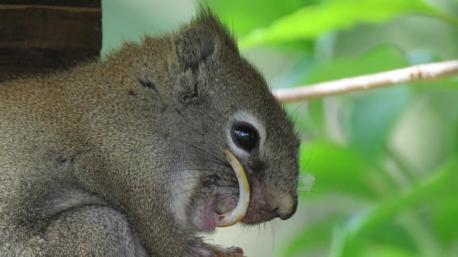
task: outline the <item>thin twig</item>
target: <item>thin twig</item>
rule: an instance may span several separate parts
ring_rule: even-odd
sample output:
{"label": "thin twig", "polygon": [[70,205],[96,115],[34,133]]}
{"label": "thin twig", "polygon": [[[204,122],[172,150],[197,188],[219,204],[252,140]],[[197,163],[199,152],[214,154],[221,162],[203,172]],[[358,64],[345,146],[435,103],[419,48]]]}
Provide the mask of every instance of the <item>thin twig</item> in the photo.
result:
{"label": "thin twig", "polygon": [[306,86],[302,86],[294,88],[275,90],[273,93],[279,101],[284,103],[302,101],[314,98],[336,95],[356,91],[360,91],[390,86],[407,82],[431,80],[441,78],[452,75],[458,74],[458,60],[447,61],[420,65],[412,66],[405,68],[395,70],[348,78],[332,81],[319,83]]}

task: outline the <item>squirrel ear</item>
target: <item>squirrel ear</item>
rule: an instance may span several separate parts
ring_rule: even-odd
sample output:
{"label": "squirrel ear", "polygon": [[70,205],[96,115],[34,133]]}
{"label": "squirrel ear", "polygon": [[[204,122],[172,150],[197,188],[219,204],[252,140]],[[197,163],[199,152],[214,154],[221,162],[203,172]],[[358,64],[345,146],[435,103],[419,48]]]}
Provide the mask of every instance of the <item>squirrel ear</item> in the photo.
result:
{"label": "squirrel ear", "polygon": [[176,51],[178,64],[181,70],[179,76],[179,85],[176,91],[178,99],[184,106],[199,104],[202,100],[203,90],[200,85],[203,83],[199,75],[199,65],[214,53],[216,40],[214,34],[209,27],[201,24],[194,24],[182,31],[178,36],[175,42],[176,46]]}
{"label": "squirrel ear", "polygon": [[191,26],[182,32],[178,37],[176,41],[176,47],[177,55],[179,63],[183,65],[185,69],[190,68],[195,69],[201,61],[212,55],[215,49],[215,41],[214,34],[208,27],[204,26]]}

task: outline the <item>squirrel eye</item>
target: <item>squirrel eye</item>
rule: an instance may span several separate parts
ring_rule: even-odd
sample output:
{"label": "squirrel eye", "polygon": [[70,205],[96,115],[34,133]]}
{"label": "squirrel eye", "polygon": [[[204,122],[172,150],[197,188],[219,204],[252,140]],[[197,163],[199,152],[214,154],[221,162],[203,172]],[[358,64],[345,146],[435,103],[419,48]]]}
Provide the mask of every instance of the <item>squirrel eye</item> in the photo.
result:
{"label": "squirrel eye", "polygon": [[259,136],[258,132],[255,127],[248,123],[244,122],[239,122],[234,124],[231,130],[231,135],[232,139],[237,146],[248,152],[251,152],[258,144],[259,140]]}

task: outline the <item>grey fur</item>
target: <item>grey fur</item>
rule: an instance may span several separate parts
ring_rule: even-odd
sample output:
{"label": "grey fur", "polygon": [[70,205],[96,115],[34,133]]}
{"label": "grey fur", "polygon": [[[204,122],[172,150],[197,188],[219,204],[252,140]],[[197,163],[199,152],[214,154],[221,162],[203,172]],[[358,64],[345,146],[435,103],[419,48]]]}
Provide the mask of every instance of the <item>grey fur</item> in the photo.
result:
{"label": "grey fur", "polygon": [[[291,204],[283,211],[285,218],[294,212],[291,200],[296,202],[298,141],[286,116],[271,94],[262,77],[239,54],[234,41],[213,15],[205,13],[177,33],[161,38],[147,38],[140,44],[127,44],[105,60],[82,65],[72,70],[49,76],[39,76],[7,82],[0,85],[0,257],[28,256],[35,257],[84,256],[154,256],[161,257],[184,256],[242,256],[239,252],[229,251],[205,244],[196,236],[197,228],[192,224],[194,207],[205,202],[208,196],[217,191],[237,197],[237,185],[234,174],[224,159],[223,150],[227,148],[226,130],[234,114],[239,111],[249,111],[263,123],[267,136],[261,152],[254,153],[241,160],[249,171],[250,179],[261,194],[250,203],[251,215],[245,223],[257,223],[273,218],[272,213],[265,212],[267,207],[277,211],[284,207],[284,199],[289,198]],[[181,206],[177,199],[186,199],[181,216],[176,213]],[[183,188],[176,185],[191,183]],[[188,197],[176,197],[181,193]],[[190,190],[181,192],[179,188]]]}

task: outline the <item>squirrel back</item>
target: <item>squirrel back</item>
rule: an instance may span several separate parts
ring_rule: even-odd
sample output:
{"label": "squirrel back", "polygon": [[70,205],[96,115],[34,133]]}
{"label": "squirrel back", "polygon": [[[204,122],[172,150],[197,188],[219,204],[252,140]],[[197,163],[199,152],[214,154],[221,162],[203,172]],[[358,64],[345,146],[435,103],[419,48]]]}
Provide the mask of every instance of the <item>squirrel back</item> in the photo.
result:
{"label": "squirrel back", "polygon": [[203,243],[196,233],[215,230],[217,216],[234,208],[238,198],[238,185],[233,171],[224,156],[224,151],[229,150],[239,159],[248,172],[252,195],[247,213],[242,221],[247,224],[256,224],[277,217],[287,219],[295,212],[297,204],[296,192],[298,171],[297,156],[299,142],[285,113],[270,92],[264,79],[239,53],[236,42],[214,15],[203,10],[199,17],[176,33],[160,38],[147,37],[140,43],[129,43],[103,60],[87,63],[73,69],[48,76],[38,76],[10,81],[0,85],[0,197],[0,256],[13,256],[13,252],[27,252],[38,256],[65,256],[63,249],[80,249],[79,256],[90,254],[107,257],[116,249],[128,256],[211,256],[216,253],[241,254],[228,251]]}

